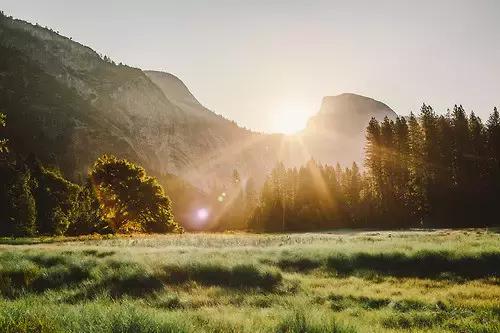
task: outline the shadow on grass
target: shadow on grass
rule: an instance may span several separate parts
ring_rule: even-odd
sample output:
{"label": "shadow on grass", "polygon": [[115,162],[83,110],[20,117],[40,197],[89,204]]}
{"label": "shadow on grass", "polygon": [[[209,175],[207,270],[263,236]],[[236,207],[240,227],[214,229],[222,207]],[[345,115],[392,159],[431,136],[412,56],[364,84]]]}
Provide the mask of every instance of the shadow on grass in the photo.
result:
{"label": "shadow on grass", "polygon": [[182,284],[192,282],[213,286],[218,286],[226,288],[273,290],[281,283],[282,277],[279,272],[262,271],[251,265],[239,265],[232,267],[227,267],[216,265],[205,265],[167,266],[157,270],[149,270],[144,266],[136,263],[118,262],[111,261],[106,265],[110,269],[100,277],[91,280],[65,300],[70,303],[74,303],[95,298],[100,295],[107,295],[112,298],[117,299],[124,297],[130,297],[137,298],[151,295],[161,290],[170,284]]}
{"label": "shadow on grass", "polygon": [[32,266],[28,265],[12,269],[8,269],[0,271],[0,295],[10,298],[16,298],[27,292],[36,293],[40,293],[48,290],[66,288],[78,284],[90,277],[90,266],[72,264],[63,265],[54,265],[47,269],[41,268],[38,266]]}
{"label": "shadow on grass", "polygon": [[248,288],[258,288],[269,291],[274,289],[282,282],[282,275],[278,272],[268,271],[262,270],[252,265],[237,265],[233,267],[228,267],[220,265],[210,264],[195,264],[186,266],[166,266],[165,270],[168,282],[172,283],[179,284],[191,281],[206,285],[245,289]]}
{"label": "shadow on grass", "polygon": [[498,277],[500,266],[500,253],[484,253],[476,255],[466,256],[457,256],[447,252],[422,251],[414,254],[392,253],[380,253],[376,254],[360,253],[348,256],[346,255],[336,255],[328,258],[326,264],[327,269],[341,275],[350,275],[359,272],[368,271],[383,275],[402,277],[435,278],[453,278],[474,279],[492,277]]}
{"label": "shadow on grass", "polygon": [[164,288],[164,280],[163,276],[149,270],[144,266],[140,264],[132,262],[109,261],[107,262],[101,262],[96,274],[65,300],[70,303],[72,303],[96,298],[100,295],[106,295],[114,299],[118,299],[126,296],[135,298],[149,295]]}
{"label": "shadow on grass", "polygon": [[275,264],[282,269],[289,271],[306,272],[314,269],[321,268],[341,276],[358,275],[362,276],[379,275],[402,277],[412,277],[438,279],[451,279],[455,278],[468,279],[475,279],[499,276],[500,262],[500,253],[494,252],[476,254],[458,255],[443,251],[422,251],[413,254],[395,253],[357,253],[348,255],[344,254],[336,254],[323,258],[314,259],[301,257],[285,257],[278,260]]}
{"label": "shadow on grass", "polygon": [[354,328],[346,326],[341,325],[331,319],[327,320],[321,322],[313,321],[305,315],[304,311],[296,312],[282,319],[278,325],[276,329],[276,333],[301,333],[305,332],[314,333],[328,332],[335,333],[355,333]]}
{"label": "shadow on grass", "polygon": [[489,333],[498,332],[498,328],[500,324],[498,313],[493,309],[483,309],[480,311],[463,308],[452,308],[440,310],[436,309],[431,310],[399,312],[388,313],[382,320],[381,323],[384,328],[400,331],[416,331],[434,329],[438,328],[442,331],[478,333]]}
{"label": "shadow on grass", "polygon": [[304,258],[297,257],[293,258],[283,258],[279,260],[277,264],[282,270],[300,272],[307,272],[317,268],[321,267],[323,263],[319,260],[309,259],[311,258]]}
{"label": "shadow on grass", "polygon": [[386,298],[378,298],[363,296],[343,295],[333,294],[328,297],[328,301],[332,310],[337,311],[341,311],[347,309],[359,307],[368,310],[377,310],[386,307],[388,307],[396,311],[403,312],[414,311],[416,310],[421,311],[427,309],[435,309],[437,305],[428,304],[412,299],[393,300]]}

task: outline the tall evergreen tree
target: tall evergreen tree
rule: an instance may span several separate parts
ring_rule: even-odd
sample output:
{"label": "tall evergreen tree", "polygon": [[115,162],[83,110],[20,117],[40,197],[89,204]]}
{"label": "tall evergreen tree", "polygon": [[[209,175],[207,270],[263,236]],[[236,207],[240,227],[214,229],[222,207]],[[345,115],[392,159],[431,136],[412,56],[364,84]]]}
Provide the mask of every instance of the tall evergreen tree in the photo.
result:
{"label": "tall evergreen tree", "polygon": [[[0,137],[0,154],[6,153],[7,151],[7,139]],[[2,113],[0,113],[0,129],[2,129],[6,124],[6,116]]]}
{"label": "tall evergreen tree", "polygon": [[487,122],[486,127],[487,135],[488,151],[490,160],[494,162],[499,169],[500,167],[500,116],[498,111],[496,107],[495,107]]}
{"label": "tall evergreen tree", "polygon": [[32,190],[32,186],[33,180],[29,171],[18,163],[0,163],[0,236],[32,236],[36,234],[36,205]]}
{"label": "tall evergreen tree", "polygon": [[428,206],[427,197],[425,191],[425,177],[424,154],[424,134],[422,128],[414,114],[411,113],[408,121],[409,135],[409,146],[410,150],[409,157],[410,180],[408,188],[408,198],[409,210],[412,216],[412,220],[418,225],[422,225],[428,210]]}

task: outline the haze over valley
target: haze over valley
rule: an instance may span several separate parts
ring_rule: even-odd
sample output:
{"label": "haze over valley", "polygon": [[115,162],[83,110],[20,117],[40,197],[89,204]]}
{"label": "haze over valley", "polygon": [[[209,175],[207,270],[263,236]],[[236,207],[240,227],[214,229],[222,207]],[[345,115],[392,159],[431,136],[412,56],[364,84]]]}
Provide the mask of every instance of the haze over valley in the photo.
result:
{"label": "haze over valley", "polygon": [[[387,105],[353,93],[324,98],[319,112],[309,120],[304,130],[290,136],[254,132],[244,128],[204,107],[189,90],[180,78],[168,73],[142,70],[115,63],[87,47],[48,29],[25,22],[5,18],[1,27],[4,65],[13,65],[4,69],[3,87],[7,88],[13,80],[28,82],[34,86],[3,90],[9,103],[17,103],[16,107],[4,107],[10,120],[9,133],[17,150],[26,153],[34,151],[46,162],[50,162],[52,152],[43,147],[58,147],[58,163],[74,180],[78,173],[85,173],[95,158],[106,152],[129,158],[142,164],[151,172],[175,174],[206,190],[213,181],[227,182],[233,169],[237,169],[247,177],[251,170],[263,181],[265,176],[279,160],[291,166],[299,166],[312,158],[323,163],[340,163],[348,166],[354,161],[363,164],[364,128],[372,116],[382,121],[386,115],[393,120],[396,115]],[[45,99],[47,86],[43,81],[48,81],[59,91],[54,100]],[[36,130],[28,132],[19,129],[33,125]]]}

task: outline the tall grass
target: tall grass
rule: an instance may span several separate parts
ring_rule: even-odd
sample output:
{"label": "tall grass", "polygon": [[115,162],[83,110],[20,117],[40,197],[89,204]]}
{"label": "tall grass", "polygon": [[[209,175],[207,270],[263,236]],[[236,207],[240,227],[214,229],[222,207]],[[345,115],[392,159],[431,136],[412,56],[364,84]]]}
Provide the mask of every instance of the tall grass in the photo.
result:
{"label": "tall grass", "polygon": [[0,245],[0,332],[325,332],[495,332],[500,331],[500,285],[499,281],[500,253],[500,234],[486,230],[436,231],[274,235],[213,235],[199,234],[189,235],[121,237],[105,239],[61,240],[51,243]]}

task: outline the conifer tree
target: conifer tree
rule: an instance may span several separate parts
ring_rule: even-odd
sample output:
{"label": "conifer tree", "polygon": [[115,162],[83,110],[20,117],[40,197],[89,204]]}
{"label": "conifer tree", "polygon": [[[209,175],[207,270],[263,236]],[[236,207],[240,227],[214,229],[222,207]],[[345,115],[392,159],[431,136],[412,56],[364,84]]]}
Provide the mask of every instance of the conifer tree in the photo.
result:
{"label": "conifer tree", "polygon": [[409,135],[409,162],[410,180],[408,188],[408,204],[414,223],[422,225],[423,221],[428,209],[427,204],[427,199],[425,191],[425,182],[424,149],[424,134],[422,128],[414,114],[411,113],[408,121]]}
{"label": "conifer tree", "polygon": [[488,151],[490,160],[492,160],[497,167],[500,168],[500,116],[498,111],[496,107],[495,107],[487,122],[486,128],[487,134]]}
{"label": "conifer tree", "polygon": [[[6,153],[7,151],[7,139],[3,138],[0,137],[0,154]],[[0,129],[6,126],[6,117],[4,114],[0,113]]]}

